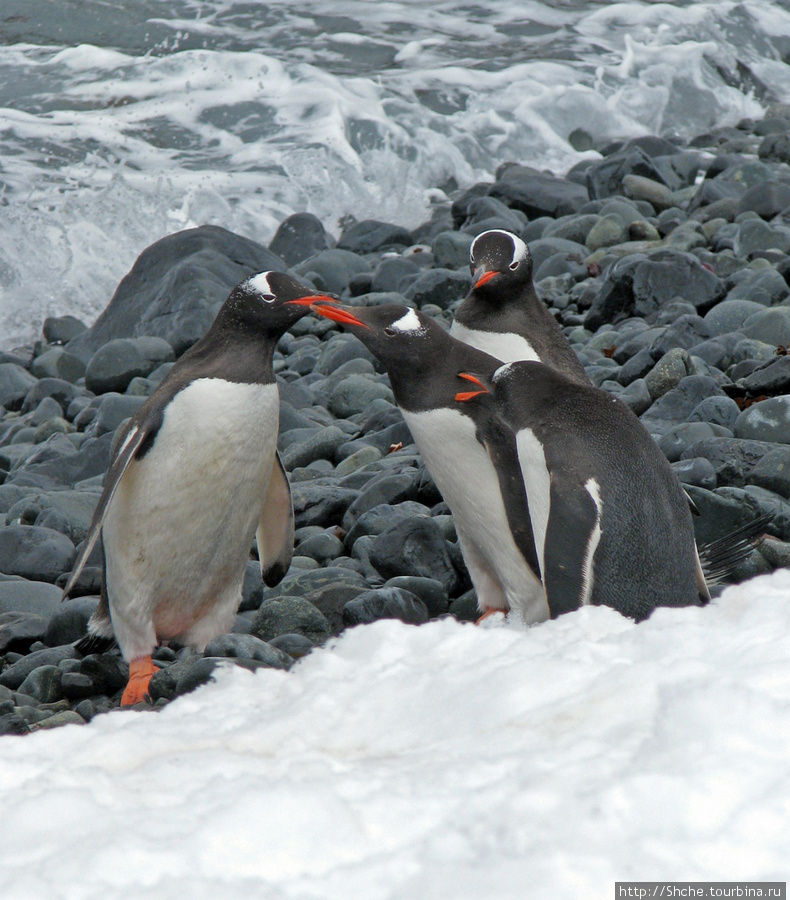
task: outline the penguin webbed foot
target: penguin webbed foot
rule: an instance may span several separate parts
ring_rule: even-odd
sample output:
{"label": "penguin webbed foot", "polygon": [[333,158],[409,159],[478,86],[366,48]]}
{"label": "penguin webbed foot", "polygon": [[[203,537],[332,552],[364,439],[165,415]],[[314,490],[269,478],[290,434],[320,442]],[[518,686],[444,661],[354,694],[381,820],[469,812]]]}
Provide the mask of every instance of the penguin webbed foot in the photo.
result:
{"label": "penguin webbed foot", "polygon": [[475,621],[475,625],[478,626],[485,620],[492,616],[497,614],[501,614],[505,617],[507,617],[509,610],[505,609],[497,608],[489,608]]}
{"label": "penguin webbed foot", "polygon": [[129,669],[129,680],[121,698],[121,706],[132,706],[150,699],[148,695],[148,689],[151,678],[157,670],[150,655],[145,657],[141,657],[131,661]]}

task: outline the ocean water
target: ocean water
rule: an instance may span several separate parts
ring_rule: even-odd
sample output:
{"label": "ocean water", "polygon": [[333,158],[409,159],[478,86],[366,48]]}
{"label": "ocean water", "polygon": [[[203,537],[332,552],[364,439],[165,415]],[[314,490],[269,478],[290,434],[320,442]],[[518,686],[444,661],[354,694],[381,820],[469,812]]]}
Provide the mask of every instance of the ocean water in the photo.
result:
{"label": "ocean water", "polygon": [[343,216],[374,217],[416,227],[452,189],[491,177],[500,163],[512,159],[562,174],[583,157],[567,140],[574,130],[584,128],[597,143],[650,132],[690,137],[712,127],[760,117],[770,103],[790,101],[790,3],[765,0],[603,3],[592,0],[465,2],[461,0],[291,0],[285,3],[224,0],[2,0],[0,7],[0,348],[33,340],[45,315],[72,313],[92,322],[142,248],[170,232],[212,222],[267,244],[280,221],[293,211],[310,210],[337,236]]}

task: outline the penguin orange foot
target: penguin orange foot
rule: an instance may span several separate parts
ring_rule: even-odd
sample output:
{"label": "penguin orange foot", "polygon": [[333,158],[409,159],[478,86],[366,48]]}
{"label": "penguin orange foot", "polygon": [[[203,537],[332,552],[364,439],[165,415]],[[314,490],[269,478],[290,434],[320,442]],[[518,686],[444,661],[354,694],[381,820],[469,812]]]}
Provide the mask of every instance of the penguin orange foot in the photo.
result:
{"label": "penguin orange foot", "polygon": [[509,610],[505,609],[497,608],[489,608],[475,621],[475,625],[478,625],[486,619],[493,615],[500,613],[507,617]]}
{"label": "penguin orange foot", "polygon": [[157,670],[150,655],[133,660],[130,664],[130,672],[128,684],[124,690],[121,701],[121,706],[129,706],[134,705],[145,700],[151,678]]}

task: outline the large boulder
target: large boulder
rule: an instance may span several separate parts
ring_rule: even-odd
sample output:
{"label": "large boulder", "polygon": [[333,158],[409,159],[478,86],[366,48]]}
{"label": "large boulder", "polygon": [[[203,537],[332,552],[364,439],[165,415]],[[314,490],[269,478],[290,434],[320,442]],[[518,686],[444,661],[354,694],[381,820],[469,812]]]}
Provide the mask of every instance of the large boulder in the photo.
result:
{"label": "large boulder", "polygon": [[99,347],[114,339],[147,335],[161,337],[171,345],[177,354],[181,354],[204,334],[233,287],[248,277],[265,270],[285,270],[283,261],[261,245],[217,226],[207,225],[166,236],[145,249],[119,285],[109,304],[91,328],[68,343],[68,351],[87,363]]}

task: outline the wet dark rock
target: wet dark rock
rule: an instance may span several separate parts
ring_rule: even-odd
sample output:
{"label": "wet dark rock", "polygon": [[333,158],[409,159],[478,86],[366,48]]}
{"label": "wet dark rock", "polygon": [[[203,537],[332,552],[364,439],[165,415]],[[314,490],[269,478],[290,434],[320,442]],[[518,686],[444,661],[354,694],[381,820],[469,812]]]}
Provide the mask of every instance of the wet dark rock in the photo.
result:
{"label": "wet dark rock", "polygon": [[412,234],[403,227],[376,220],[365,220],[354,224],[343,232],[337,244],[339,249],[343,249],[359,254],[364,254],[385,251],[390,249],[406,247],[412,243]]}
{"label": "wet dark rock", "polygon": [[679,481],[685,485],[691,485],[713,491],[717,485],[717,474],[712,464],[707,458],[696,457],[692,458],[682,459],[672,463],[672,468]]}
{"label": "wet dark rock", "polygon": [[94,686],[94,692],[111,696],[124,688],[129,678],[129,665],[119,657],[108,653],[103,654],[93,654],[83,657],[80,666],[80,673],[89,676]]}
{"label": "wet dark rock", "polygon": [[393,396],[391,388],[386,384],[381,383],[363,375],[351,374],[338,383],[332,390],[329,398],[328,409],[339,418],[347,418],[362,413],[375,399],[384,399],[393,403]]}
{"label": "wet dark rock", "polygon": [[179,355],[204,334],[233,287],[247,277],[266,270],[284,270],[283,261],[261,245],[214,225],[205,225],[166,236],[145,249],[119,285],[108,306],[89,330],[69,342],[67,349],[87,363],[99,347],[116,338],[150,335],[164,338]]}
{"label": "wet dark rock", "polygon": [[20,612],[2,612],[0,616],[0,655],[9,651],[21,653],[27,653],[34,642],[42,640],[47,628],[48,618],[42,615]]}
{"label": "wet dark rock", "polygon": [[279,226],[269,246],[269,250],[285,262],[288,267],[294,266],[321,251],[331,247],[330,239],[319,219],[314,214],[304,212],[292,215],[285,219]]}
{"label": "wet dark rock", "polygon": [[469,253],[473,236],[462,232],[442,232],[435,237],[432,246],[432,251],[436,266],[440,268],[454,269],[463,268],[469,265]]}
{"label": "wet dark rock", "polygon": [[747,477],[749,483],[769,490],[790,500],[790,446],[780,446],[768,450],[754,465]]}
{"label": "wet dark rock", "polygon": [[321,643],[331,635],[331,628],[327,619],[312,603],[301,597],[283,596],[263,601],[253,622],[252,633],[263,641],[267,641],[281,634],[301,633],[314,643]]}
{"label": "wet dark rock", "polygon": [[89,360],[85,374],[85,382],[87,389],[97,394],[112,392],[124,392],[134,377],[146,377],[163,363],[174,361],[175,355],[169,343],[161,338],[148,336],[136,338],[118,338],[103,345]]}
{"label": "wet dark rock", "polygon": [[15,411],[20,409],[27,393],[36,383],[36,377],[20,365],[10,362],[0,362],[0,407]]}
{"label": "wet dark rock", "polygon": [[90,697],[94,693],[93,682],[89,676],[78,672],[68,672],[61,675],[61,688],[63,696],[68,700],[73,702],[77,702]]}
{"label": "wet dark rock", "polygon": [[0,576],[0,614],[11,612],[41,615],[48,619],[60,608],[61,592],[54,584],[20,579],[16,580],[4,580]]}
{"label": "wet dark rock", "polygon": [[499,174],[497,180],[488,190],[489,195],[503,201],[509,206],[526,214],[530,220],[543,216],[554,217],[576,213],[589,200],[586,188],[574,182],[547,175],[525,166],[511,165]]}
{"label": "wet dark rock", "polygon": [[605,323],[616,323],[631,315],[648,316],[658,311],[664,304],[677,298],[688,300],[699,312],[704,312],[725,295],[725,285],[718,277],[707,269],[691,254],[666,249],[653,252],[649,257],[644,254],[635,254],[624,257],[610,267],[586,317],[585,326],[594,331]]}
{"label": "wet dark rock", "polygon": [[716,396],[703,399],[692,411],[688,417],[688,422],[706,422],[723,427],[732,431],[740,412],[738,405],[729,397]]}
{"label": "wet dark rock", "polygon": [[298,264],[293,270],[297,277],[303,277],[309,279],[317,289],[340,294],[347,288],[352,277],[360,273],[370,273],[370,267],[364,258],[353,252],[339,248],[322,251]]}
{"label": "wet dark rock", "polygon": [[476,594],[472,589],[451,602],[449,608],[450,615],[461,621],[475,622],[479,618],[481,614],[478,607]]}
{"label": "wet dark rock", "polygon": [[303,635],[297,634],[280,635],[270,641],[269,645],[287,654],[293,659],[298,659],[308,654],[313,648],[313,643]]}
{"label": "wet dark rock", "polygon": [[678,423],[685,422],[692,411],[700,402],[708,397],[725,395],[714,379],[707,376],[692,375],[682,379],[677,386],[660,397],[641,417],[642,423],[650,433],[663,435]]}
{"label": "wet dark rock", "polygon": [[293,661],[285,653],[251,634],[225,634],[219,636],[208,643],[204,652],[204,657],[219,657],[253,659],[263,663],[268,667],[280,669],[289,669]]}
{"label": "wet dark rock", "polygon": [[57,665],[44,665],[38,667],[29,673],[19,687],[19,692],[32,697],[41,703],[53,703],[64,697],[61,682],[62,674]]}
{"label": "wet dark rock", "polygon": [[322,429],[306,440],[291,444],[282,454],[283,465],[290,473],[294,468],[305,466],[318,459],[332,460],[338,448],[347,441],[347,434],[336,426],[329,426]]}
{"label": "wet dark rock", "polygon": [[70,571],[76,555],[74,544],[64,535],[51,529],[42,528],[35,526],[8,526],[0,530],[0,572],[38,581],[54,582],[61,573]]}
{"label": "wet dark rock", "polygon": [[406,623],[418,625],[428,621],[429,615],[425,604],[412,593],[397,587],[385,587],[365,592],[346,604],[343,613],[343,623],[350,627],[362,624],[367,624],[380,619],[398,619]]}
{"label": "wet dark rock", "polygon": [[[98,438],[86,438],[81,445],[78,453],[69,454],[59,453],[49,453],[40,451],[30,457],[11,477],[16,478],[18,473],[33,477],[35,483],[53,487],[57,485],[72,486],[79,482],[105,473],[109,465],[110,451],[112,440],[112,434],[108,433]],[[50,445],[49,441],[43,447]]]}
{"label": "wet dark rock", "polygon": [[768,134],[762,140],[758,148],[758,155],[760,159],[784,163],[790,163],[790,134],[784,132],[782,133]]}
{"label": "wet dark rock", "polygon": [[62,409],[66,409],[74,398],[85,392],[63,379],[47,377],[39,380],[28,390],[21,408],[23,414],[36,409],[43,399],[49,397],[54,399]]}
{"label": "wet dark rock", "polygon": [[0,736],[9,735],[22,735],[30,733],[30,727],[21,715],[12,712],[4,715],[0,715]]}
{"label": "wet dark rock", "polygon": [[384,588],[399,588],[415,596],[424,603],[430,617],[432,618],[442,615],[448,611],[449,601],[447,592],[442,584],[437,579],[413,576],[397,576],[384,583]]}
{"label": "wet dark rock", "polygon": [[324,527],[341,524],[344,513],[359,495],[358,491],[339,487],[331,482],[318,481],[307,483],[303,482],[292,486],[292,495],[296,528],[308,525],[320,525]]}
{"label": "wet dark rock", "polygon": [[335,534],[324,532],[308,538],[299,544],[295,552],[302,556],[306,556],[316,560],[319,564],[324,565],[344,554],[344,544]]}
{"label": "wet dark rock", "polygon": [[414,501],[403,501],[397,504],[381,504],[361,514],[347,533],[345,539],[346,547],[351,548],[359,537],[380,534],[397,522],[417,516],[430,516],[430,510],[421,504]]}
{"label": "wet dark rock", "polygon": [[147,399],[141,396],[133,396],[116,393],[106,393],[102,398],[92,428],[96,438],[108,433],[114,433],[123,421],[136,413]]}
{"label": "wet dark rock", "polygon": [[769,220],[790,206],[790,184],[782,182],[763,182],[748,189],[738,201],[738,213],[749,210],[756,213],[765,220]]}
{"label": "wet dark rock", "polygon": [[343,518],[343,528],[349,532],[362,514],[384,503],[391,505],[401,503],[405,500],[416,500],[419,488],[418,479],[418,474],[415,469],[413,474],[405,472],[394,475],[385,474],[373,480],[363,488],[356,500],[349,506]]}
{"label": "wet dark rock", "polygon": [[407,300],[412,300],[420,308],[429,304],[435,305],[445,310],[454,302],[465,297],[471,287],[471,277],[468,271],[461,271],[449,269],[432,269],[422,273],[406,288],[404,295]]}
{"label": "wet dark rock", "polygon": [[732,299],[728,298],[714,306],[705,316],[704,320],[712,335],[723,335],[736,331],[741,328],[748,317],[762,310],[760,304],[744,299]]}
{"label": "wet dark rock", "polygon": [[56,666],[64,659],[74,659],[78,655],[71,645],[35,650],[7,667],[0,675],[0,685],[17,691],[30,673],[41,666]]}
{"label": "wet dark rock", "polygon": [[448,551],[446,542],[437,523],[426,517],[416,516],[395,524],[374,538],[370,550],[370,563],[386,579],[401,575],[413,575],[433,578],[439,581],[451,596],[459,585],[459,577]]}
{"label": "wet dark rock", "polygon": [[705,422],[694,422],[692,423],[682,423],[671,428],[662,435],[658,441],[658,446],[670,462],[676,462],[691,447],[695,446],[700,442],[707,439],[724,438],[732,438],[732,432],[727,429]]}
{"label": "wet dark rock", "polygon": [[77,597],[61,603],[57,611],[50,618],[42,640],[47,646],[59,646],[75,642],[86,635],[88,621],[98,606],[98,597]]}
{"label": "wet dark rock", "polygon": [[355,584],[339,582],[326,584],[306,594],[304,598],[311,603],[322,613],[329,623],[333,635],[339,634],[344,627],[343,612],[345,605],[366,590],[367,586],[364,582]]}
{"label": "wet dark rock", "polygon": [[66,315],[61,317],[49,317],[45,318],[42,329],[44,337],[48,344],[65,344],[87,330],[87,326],[79,319],[71,315]]}
{"label": "wet dark rock", "polygon": [[590,199],[600,199],[618,195],[624,193],[623,180],[628,175],[633,175],[650,180],[674,189],[680,187],[679,179],[668,185],[662,173],[647,153],[639,146],[630,146],[608,156],[603,160],[588,167],[586,171],[586,184]]}
{"label": "wet dark rock", "polygon": [[67,528],[64,532],[75,545],[84,540],[87,535],[91,520],[99,498],[99,494],[86,491],[63,490],[48,492],[37,492],[29,494],[12,505],[6,513],[5,521],[6,525],[27,525],[42,524],[39,520],[44,512],[51,510],[59,512],[67,522]]}
{"label": "wet dark rock", "polygon": [[751,472],[764,456],[773,449],[773,445],[764,442],[723,437],[704,439],[690,445],[682,454],[682,458],[704,458],[711,463],[719,485],[743,486],[750,478]]}
{"label": "wet dark rock", "polygon": [[51,348],[31,362],[30,371],[37,378],[51,377],[73,383],[77,381],[85,375],[86,367],[84,362],[61,347],[55,347]]}
{"label": "wet dark rock", "polygon": [[760,441],[766,441],[781,444],[790,444],[790,396],[786,395],[767,399],[761,402],[753,404],[741,412],[735,424],[734,432],[736,437]]}

